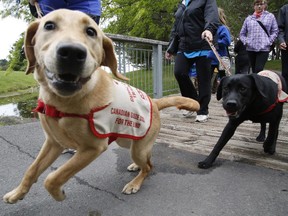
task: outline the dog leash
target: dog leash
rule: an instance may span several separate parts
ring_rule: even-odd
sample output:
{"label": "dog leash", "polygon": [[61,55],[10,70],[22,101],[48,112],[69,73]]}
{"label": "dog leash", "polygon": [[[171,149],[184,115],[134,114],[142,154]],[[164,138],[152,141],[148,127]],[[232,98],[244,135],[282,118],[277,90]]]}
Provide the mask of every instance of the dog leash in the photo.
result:
{"label": "dog leash", "polygon": [[35,6],[38,16],[38,18],[42,18],[43,16],[42,17],[42,12],[38,2],[33,3],[35,4]]}
{"label": "dog leash", "polygon": [[211,41],[210,42],[206,36],[205,39],[208,43],[216,57],[219,62],[225,70],[226,77],[227,76],[231,76],[231,73],[228,67],[227,66],[222,60],[214,45]]}

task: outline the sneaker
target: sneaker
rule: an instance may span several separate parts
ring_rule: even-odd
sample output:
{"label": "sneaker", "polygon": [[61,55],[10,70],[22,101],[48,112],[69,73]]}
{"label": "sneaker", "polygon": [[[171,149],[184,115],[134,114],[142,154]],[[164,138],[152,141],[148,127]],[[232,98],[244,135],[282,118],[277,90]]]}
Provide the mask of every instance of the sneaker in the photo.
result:
{"label": "sneaker", "polygon": [[210,115],[197,115],[195,121],[196,122],[206,122],[208,120],[209,116]]}
{"label": "sneaker", "polygon": [[192,111],[188,111],[187,113],[183,113],[183,116],[186,118],[191,118],[193,116],[194,112]]}

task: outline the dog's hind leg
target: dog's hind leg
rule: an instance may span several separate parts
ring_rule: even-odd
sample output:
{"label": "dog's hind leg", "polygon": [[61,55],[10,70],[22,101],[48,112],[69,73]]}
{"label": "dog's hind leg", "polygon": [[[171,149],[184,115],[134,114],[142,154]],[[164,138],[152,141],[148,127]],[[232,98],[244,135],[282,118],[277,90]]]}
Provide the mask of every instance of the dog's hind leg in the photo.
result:
{"label": "dog's hind leg", "polygon": [[128,169],[130,171],[136,171],[138,167],[140,170],[139,174],[123,188],[122,192],[126,194],[130,194],[138,192],[144,180],[148,175],[150,172],[152,168],[152,164],[150,160],[152,148],[155,141],[158,133],[153,134],[153,138],[149,138],[149,140],[148,140],[144,138],[141,140],[135,141],[131,147],[131,153],[134,163],[129,166]]}
{"label": "dog's hind leg", "polygon": [[37,182],[38,177],[56,160],[63,150],[63,148],[59,145],[55,143],[51,140],[46,139],[40,152],[35,160],[27,170],[21,182],[18,187],[4,195],[3,200],[7,203],[11,203],[11,204],[15,203],[19,200],[22,200],[29,191],[33,183]]}
{"label": "dog's hind leg", "polygon": [[263,123],[262,121],[261,126],[260,132],[256,139],[258,142],[264,142],[265,138],[266,127],[266,123]]}
{"label": "dog's hind leg", "polygon": [[134,154],[132,157],[132,158],[135,163],[130,165],[128,168],[129,169],[133,169],[133,172],[136,168],[140,168],[140,171],[138,175],[131,181],[127,184],[125,186],[122,191],[123,193],[128,194],[137,193],[141,187],[142,184],[144,180],[148,175],[149,174],[151,169],[152,169],[152,165],[150,160],[151,156],[151,152],[138,152],[140,151],[135,149],[138,144],[134,144],[135,148],[132,147],[132,151],[137,151],[137,153],[132,153]]}

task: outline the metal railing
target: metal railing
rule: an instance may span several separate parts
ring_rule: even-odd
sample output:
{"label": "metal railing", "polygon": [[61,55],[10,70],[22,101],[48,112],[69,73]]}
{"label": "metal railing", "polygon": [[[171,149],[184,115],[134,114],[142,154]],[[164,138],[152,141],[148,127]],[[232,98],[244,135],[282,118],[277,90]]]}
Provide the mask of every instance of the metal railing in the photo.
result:
{"label": "metal railing", "polygon": [[115,49],[117,57],[118,63],[118,68],[119,72],[130,78],[129,84],[130,84],[146,92],[150,96],[154,98],[159,98],[164,95],[168,95],[174,93],[179,93],[178,85],[174,76],[174,60],[165,60],[165,51],[167,48],[168,42],[147,39],[114,34],[105,34],[112,39],[115,44]]}

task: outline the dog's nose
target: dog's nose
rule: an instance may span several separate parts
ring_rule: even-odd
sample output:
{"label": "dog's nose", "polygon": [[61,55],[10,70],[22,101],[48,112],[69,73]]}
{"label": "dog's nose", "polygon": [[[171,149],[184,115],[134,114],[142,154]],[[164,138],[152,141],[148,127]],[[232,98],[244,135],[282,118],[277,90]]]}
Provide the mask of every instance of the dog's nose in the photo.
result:
{"label": "dog's nose", "polygon": [[233,108],[237,107],[237,101],[235,100],[231,100],[233,99],[229,100],[226,102],[226,106],[230,108]]}
{"label": "dog's nose", "polygon": [[73,71],[79,71],[83,66],[86,60],[87,55],[87,51],[85,47],[80,44],[60,43],[57,47],[56,56],[57,54],[57,63],[59,70],[60,68],[61,73],[73,73]]}

